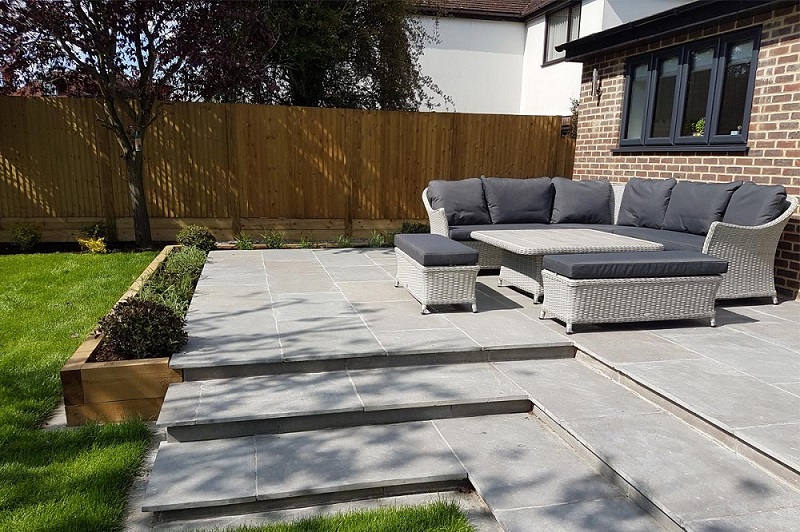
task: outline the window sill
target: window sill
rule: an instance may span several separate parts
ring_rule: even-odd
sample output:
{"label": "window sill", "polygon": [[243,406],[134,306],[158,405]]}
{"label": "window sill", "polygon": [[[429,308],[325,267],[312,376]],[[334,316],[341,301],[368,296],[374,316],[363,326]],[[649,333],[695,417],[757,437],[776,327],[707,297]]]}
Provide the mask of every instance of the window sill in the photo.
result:
{"label": "window sill", "polygon": [[729,145],[690,145],[668,146],[623,146],[611,150],[611,154],[641,154],[652,153],[681,152],[708,153],[717,152],[740,153],[747,153],[749,149],[748,145],[738,144],[733,144]]}

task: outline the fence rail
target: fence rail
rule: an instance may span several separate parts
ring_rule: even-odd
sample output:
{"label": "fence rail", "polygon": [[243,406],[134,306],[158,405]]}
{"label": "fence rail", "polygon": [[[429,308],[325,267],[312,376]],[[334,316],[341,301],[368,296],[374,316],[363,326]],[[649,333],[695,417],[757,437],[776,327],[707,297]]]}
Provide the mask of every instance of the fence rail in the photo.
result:
{"label": "fence rail", "polygon": [[[331,238],[343,233],[364,236],[373,230],[397,228],[403,220],[423,220],[426,216],[418,195],[431,179],[453,179],[481,175],[526,177],[571,175],[575,141],[560,135],[561,117],[369,111],[233,104],[177,103],[168,105],[145,137],[145,186],[154,239],[169,240],[179,228],[191,222],[209,225],[224,239],[241,230],[252,232],[275,228],[284,230],[292,237]],[[0,97],[0,240],[8,240],[8,226],[16,220],[29,219],[43,225],[46,240],[71,240],[78,229],[94,219],[114,222],[120,240],[132,239],[132,222],[121,150],[112,134],[97,122],[98,105],[90,99]]]}

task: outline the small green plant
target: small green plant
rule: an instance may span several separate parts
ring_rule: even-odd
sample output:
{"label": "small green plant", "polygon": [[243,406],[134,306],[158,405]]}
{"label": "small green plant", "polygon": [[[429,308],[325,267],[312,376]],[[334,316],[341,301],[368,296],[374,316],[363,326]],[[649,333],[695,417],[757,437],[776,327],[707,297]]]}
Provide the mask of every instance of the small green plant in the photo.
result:
{"label": "small green plant", "polygon": [[150,277],[142,288],[138,297],[143,300],[156,302],[171,308],[179,317],[185,317],[197,281],[203,268],[206,258],[206,253],[198,248],[191,246],[172,251],[161,268]]}
{"label": "small green plant", "polygon": [[23,221],[12,224],[10,228],[10,232],[11,242],[19,248],[22,252],[28,251],[34,247],[42,238],[42,230],[38,225],[27,221]]}
{"label": "small green plant", "polygon": [[187,341],[187,333],[183,330],[184,320],[168,307],[160,303],[141,299],[130,299],[117,304],[112,312],[100,321],[100,327],[103,333],[106,347],[121,357],[133,359],[166,357],[177,351]]}
{"label": "small green plant", "polygon": [[338,236],[334,242],[334,246],[338,248],[343,248],[352,247],[353,241],[351,237],[343,234]]}
{"label": "small green plant", "polygon": [[401,226],[400,233],[407,234],[430,233],[430,228],[429,224],[421,223],[407,222],[403,222]]}
{"label": "small green plant", "polygon": [[265,245],[269,249],[281,249],[285,247],[286,239],[286,233],[281,231],[275,230],[269,230],[264,233],[261,236]]}
{"label": "small green plant", "polygon": [[97,222],[90,225],[86,226],[81,229],[81,234],[88,239],[107,239],[110,233],[108,225],[104,222]]}
{"label": "small green plant", "polygon": [[207,227],[195,225],[189,225],[179,231],[176,236],[176,240],[181,244],[185,246],[193,246],[207,252],[216,249],[216,239],[212,233]]}
{"label": "small green plant", "polygon": [[315,247],[315,242],[308,237],[304,236],[300,238],[299,247],[302,249],[310,249],[314,247]]}
{"label": "small green plant", "polygon": [[87,251],[90,253],[97,253],[102,254],[107,253],[107,248],[104,237],[90,237],[84,238],[78,237],[77,241],[83,250]]}
{"label": "small green plant", "polygon": [[252,250],[255,248],[254,243],[251,237],[244,232],[240,232],[235,238],[236,244],[236,248],[240,250]]}
{"label": "small green plant", "polygon": [[381,232],[373,231],[371,235],[368,240],[369,247],[390,247],[394,245],[394,233],[389,231]]}
{"label": "small green plant", "polygon": [[695,134],[699,136],[703,135],[705,128],[706,124],[705,117],[701,117],[692,125],[692,129]]}

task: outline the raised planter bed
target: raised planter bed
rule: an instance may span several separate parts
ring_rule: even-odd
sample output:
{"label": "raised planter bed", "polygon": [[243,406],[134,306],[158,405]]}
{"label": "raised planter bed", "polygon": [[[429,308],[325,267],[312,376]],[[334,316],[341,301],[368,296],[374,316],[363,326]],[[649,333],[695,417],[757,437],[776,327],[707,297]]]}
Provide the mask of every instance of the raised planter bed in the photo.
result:
{"label": "raised planter bed", "polygon": [[[81,425],[94,421],[119,421],[130,418],[153,420],[157,418],[169,384],[183,381],[182,372],[169,368],[169,358],[159,358],[103,362],[89,362],[102,340],[102,335],[90,334],[63,367],[60,372],[67,422],[69,426]],[[166,246],[119,300],[125,300],[137,294],[149,276],[157,270],[175,246]]]}

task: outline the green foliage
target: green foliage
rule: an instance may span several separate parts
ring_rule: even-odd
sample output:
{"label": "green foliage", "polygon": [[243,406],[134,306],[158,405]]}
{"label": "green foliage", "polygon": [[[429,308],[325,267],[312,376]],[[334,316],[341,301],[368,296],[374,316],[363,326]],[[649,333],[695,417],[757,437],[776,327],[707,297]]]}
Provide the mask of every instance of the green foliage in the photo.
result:
{"label": "green foliage", "polygon": [[93,253],[103,254],[107,252],[107,249],[104,237],[96,238],[91,237],[83,238],[78,237],[77,241],[83,250]]}
{"label": "green foliage", "polygon": [[194,246],[206,252],[216,249],[216,239],[212,233],[207,227],[195,225],[189,225],[178,232],[176,236],[176,241],[185,246]]}
{"label": "green foliage", "polygon": [[155,253],[142,253],[5,255],[0,257],[0,412],[0,531],[85,530],[122,530],[127,490],[134,478],[150,441],[150,433],[143,422],[86,426],[68,430],[43,431],[39,428],[59,402],[61,394],[59,370],[96,323],[97,317],[107,313],[117,299],[153,258]]}
{"label": "green foliage", "polygon": [[184,247],[172,251],[161,268],[150,277],[140,291],[138,298],[148,301],[153,301],[165,305],[182,318],[186,315],[196,284],[206,260],[206,253],[197,247]]}
{"label": "green foliage", "polygon": [[27,221],[22,221],[10,225],[10,232],[11,242],[23,252],[28,251],[34,247],[42,238],[42,230],[38,225]]}
{"label": "green foliage", "polygon": [[167,357],[178,350],[187,341],[187,333],[183,330],[184,320],[170,308],[158,302],[136,298],[118,303],[110,314],[100,320],[100,327],[105,336],[104,343],[114,353],[127,359],[133,359]]}
{"label": "green foliage", "polygon": [[345,248],[352,247],[353,241],[351,237],[343,234],[338,236],[334,242],[334,246],[338,248]]}
{"label": "green foliage", "polygon": [[293,522],[250,527],[243,527],[235,529],[240,532],[369,532],[377,531],[386,532],[428,531],[433,532],[475,532],[466,515],[454,502],[437,501],[432,503],[419,506],[403,507],[388,507],[362,511],[355,511],[329,516],[316,516]]}
{"label": "green foliage", "polygon": [[569,128],[569,132],[568,136],[571,138],[577,138],[577,134],[579,111],[579,99],[575,98],[570,98],[570,111]]}
{"label": "green foliage", "polygon": [[395,233],[388,231],[383,232],[373,231],[371,235],[368,240],[368,247],[392,247],[394,244],[394,237]]}
{"label": "green foliage", "polygon": [[235,238],[236,242],[236,248],[240,250],[252,250],[255,248],[254,243],[251,237],[244,232],[240,232]]}
{"label": "green foliage", "polygon": [[110,232],[108,225],[104,222],[97,222],[84,227],[81,230],[81,234],[88,239],[108,239]]}
{"label": "green foliage", "polygon": [[422,234],[430,232],[430,228],[429,224],[423,223],[403,222],[401,226],[400,233],[405,234]]}
{"label": "green foliage", "polygon": [[299,246],[302,249],[310,249],[315,247],[315,244],[313,240],[308,237],[304,236],[302,236],[300,241]]}
{"label": "green foliage", "polygon": [[275,230],[269,230],[264,233],[261,236],[265,245],[269,249],[281,249],[285,247],[286,239],[286,233],[281,231]]}

